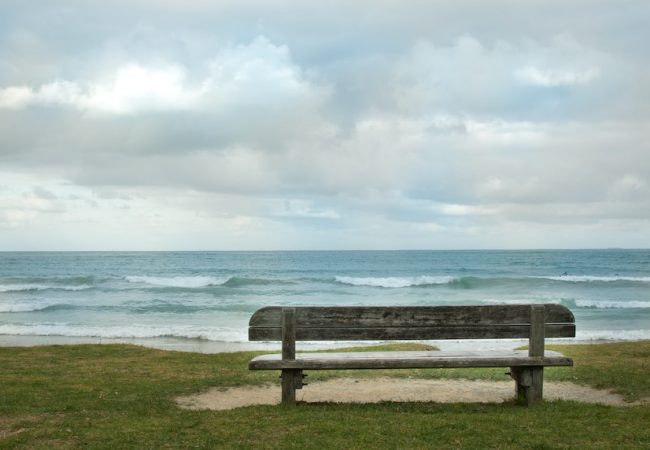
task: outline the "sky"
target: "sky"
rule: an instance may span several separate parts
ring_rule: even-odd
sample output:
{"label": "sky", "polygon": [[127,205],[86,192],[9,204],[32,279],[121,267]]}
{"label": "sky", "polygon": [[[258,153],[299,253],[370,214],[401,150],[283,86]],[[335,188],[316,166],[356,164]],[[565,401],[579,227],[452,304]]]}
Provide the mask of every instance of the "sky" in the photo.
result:
{"label": "sky", "polygon": [[0,250],[227,250],[577,248],[650,247],[650,4],[647,0],[537,1],[346,1],[75,0],[0,0]]}

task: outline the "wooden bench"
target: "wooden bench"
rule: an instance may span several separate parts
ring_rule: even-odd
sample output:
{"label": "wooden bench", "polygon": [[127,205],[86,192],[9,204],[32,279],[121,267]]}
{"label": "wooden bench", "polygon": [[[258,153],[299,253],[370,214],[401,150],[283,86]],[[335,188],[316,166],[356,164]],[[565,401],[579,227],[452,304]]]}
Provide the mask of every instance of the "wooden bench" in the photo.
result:
{"label": "wooden bench", "polygon": [[[249,321],[249,341],[282,341],[282,354],[260,355],[249,362],[249,370],[281,370],[282,404],[295,404],[296,390],[303,388],[303,370],[348,369],[465,368],[470,367],[509,367],[515,386],[517,398],[529,406],[541,402],[543,387],[543,371],[545,366],[573,366],[573,360],[556,352],[544,351],[544,337],[575,337],[575,322],[573,314],[565,307],[557,304],[521,305],[442,306],[420,307],[266,307],[255,312]],[[418,351],[333,353],[295,353],[296,341],[347,341],[499,339],[503,338],[529,338],[529,347],[527,351],[456,352]]]}

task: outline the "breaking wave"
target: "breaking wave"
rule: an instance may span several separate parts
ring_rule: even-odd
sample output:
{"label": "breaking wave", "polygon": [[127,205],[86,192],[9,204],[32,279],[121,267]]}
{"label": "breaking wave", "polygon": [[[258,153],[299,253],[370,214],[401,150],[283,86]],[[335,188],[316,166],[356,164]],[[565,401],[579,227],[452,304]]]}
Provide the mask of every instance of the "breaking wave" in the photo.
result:
{"label": "breaking wave", "polygon": [[650,277],[610,276],[591,276],[587,275],[575,276],[532,276],[488,277],[466,276],[462,277],[448,276],[421,276],[399,277],[360,277],[336,276],[333,280],[337,283],[356,286],[391,288],[422,287],[427,286],[432,287],[444,285],[451,288],[466,289],[476,289],[489,287],[510,286],[517,285],[524,286],[528,285],[532,287],[541,283],[556,282],[579,283],[650,283]]}
{"label": "breaking wave", "polygon": [[[575,300],[575,306],[579,308],[611,309],[627,309],[650,308],[650,301],[608,301],[586,300]],[[571,304],[566,306],[572,306]]]}
{"label": "breaking wave", "polygon": [[89,285],[70,285],[48,284],[2,284],[0,287],[0,292],[17,292],[36,291],[53,290],[74,291],[78,291],[93,288]]}
{"label": "breaking wave", "polygon": [[390,288],[400,288],[416,286],[445,285],[452,282],[458,278],[447,276],[428,276],[406,277],[356,277],[336,276],[335,281],[342,284],[357,286],[364,286]]}
{"label": "breaking wave", "polygon": [[285,284],[294,284],[286,280],[281,280],[234,276],[224,277],[202,276],[187,276],[165,277],[143,276],[128,276],[124,278],[129,282],[159,287],[180,288],[191,289],[221,286],[234,288],[238,287],[256,285]]}
{"label": "breaking wave", "polygon": [[154,326],[146,325],[106,326],[91,326],[60,323],[43,323],[41,324],[6,324],[0,325],[0,335],[52,336],[87,337],[110,338],[152,338],[169,337],[228,342],[247,342],[247,334],[245,329],[227,328],[215,328],[187,325]]}
{"label": "breaking wave", "polygon": [[558,276],[536,276],[530,278],[546,279],[556,281],[579,283],[598,282],[606,282],[608,283],[622,281],[646,283],[650,283],[650,277],[613,276],[603,276],[581,275],[562,275]]}
{"label": "breaking wave", "polygon": [[207,276],[186,276],[166,277],[144,276],[126,276],[125,278],[128,282],[144,284],[156,286],[167,287],[194,288],[222,285],[229,279],[227,278],[219,278]]}

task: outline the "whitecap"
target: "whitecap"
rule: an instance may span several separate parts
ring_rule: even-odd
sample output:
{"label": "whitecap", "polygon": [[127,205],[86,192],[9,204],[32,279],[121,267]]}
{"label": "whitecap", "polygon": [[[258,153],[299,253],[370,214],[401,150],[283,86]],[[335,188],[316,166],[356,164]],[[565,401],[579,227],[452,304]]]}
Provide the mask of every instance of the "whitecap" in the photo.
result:
{"label": "whitecap", "polygon": [[547,279],[557,281],[573,282],[577,283],[582,282],[611,282],[624,281],[637,282],[650,283],[650,277],[613,276],[603,276],[581,275],[562,275],[558,276],[536,276],[531,278]]}
{"label": "whitecap", "polygon": [[229,278],[219,278],[207,276],[186,276],[166,277],[144,276],[126,276],[125,278],[128,282],[146,284],[155,286],[187,288],[196,288],[221,285],[228,281]]}
{"label": "whitecap", "polygon": [[169,337],[226,342],[248,342],[246,329],[226,328],[215,328],[185,325],[154,326],[138,324],[119,326],[92,326],[63,323],[49,323],[13,324],[0,324],[0,335],[49,336],[87,337],[114,339],[125,338],[152,338]]}
{"label": "whitecap", "polygon": [[8,313],[27,312],[31,312],[40,311],[46,309],[52,305],[48,304],[42,304],[38,305],[27,303],[21,304],[0,304],[0,313]]}
{"label": "whitecap", "polygon": [[458,279],[450,276],[429,276],[407,277],[356,277],[336,276],[335,280],[340,283],[357,286],[384,287],[385,288],[400,288],[416,286],[435,285],[439,285],[448,284]]}
{"label": "whitecap", "polygon": [[642,308],[650,308],[650,301],[609,301],[587,300],[576,300],[575,303],[577,307],[587,308],[608,309],[619,309]]}
{"label": "whitecap", "polygon": [[62,285],[40,284],[7,284],[3,285],[0,285],[0,292],[16,292],[31,291],[54,290],[77,291],[89,289],[93,286],[87,285]]}
{"label": "whitecap", "polygon": [[484,299],[480,301],[483,303],[499,305],[519,305],[526,304],[524,305],[533,304],[561,304],[563,300],[559,299],[545,299],[542,301],[519,299],[511,300],[513,299]]}

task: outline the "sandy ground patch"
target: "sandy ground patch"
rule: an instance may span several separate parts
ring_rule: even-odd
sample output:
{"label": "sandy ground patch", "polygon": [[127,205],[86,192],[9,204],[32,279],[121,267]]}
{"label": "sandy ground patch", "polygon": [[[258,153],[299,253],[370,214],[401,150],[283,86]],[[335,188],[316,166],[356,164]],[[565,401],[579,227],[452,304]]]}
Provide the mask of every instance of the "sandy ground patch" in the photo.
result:
{"label": "sandy ground patch", "polygon": [[[385,401],[421,402],[453,403],[458,402],[489,403],[498,403],[514,398],[514,382],[506,381],[397,379],[392,378],[360,379],[344,378],[312,383],[297,392],[297,400],[305,402],[370,403]],[[176,402],[181,408],[197,410],[223,410],[252,405],[273,405],[279,403],[281,393],[279,386],[250,386],[221,390],[214,388],[202,393],[177,398]],[[568,382],[544,382],[544,398],[548,400],[561,399],[616,406],[628,406],[640,403],[626,403],[620,395]]]}

